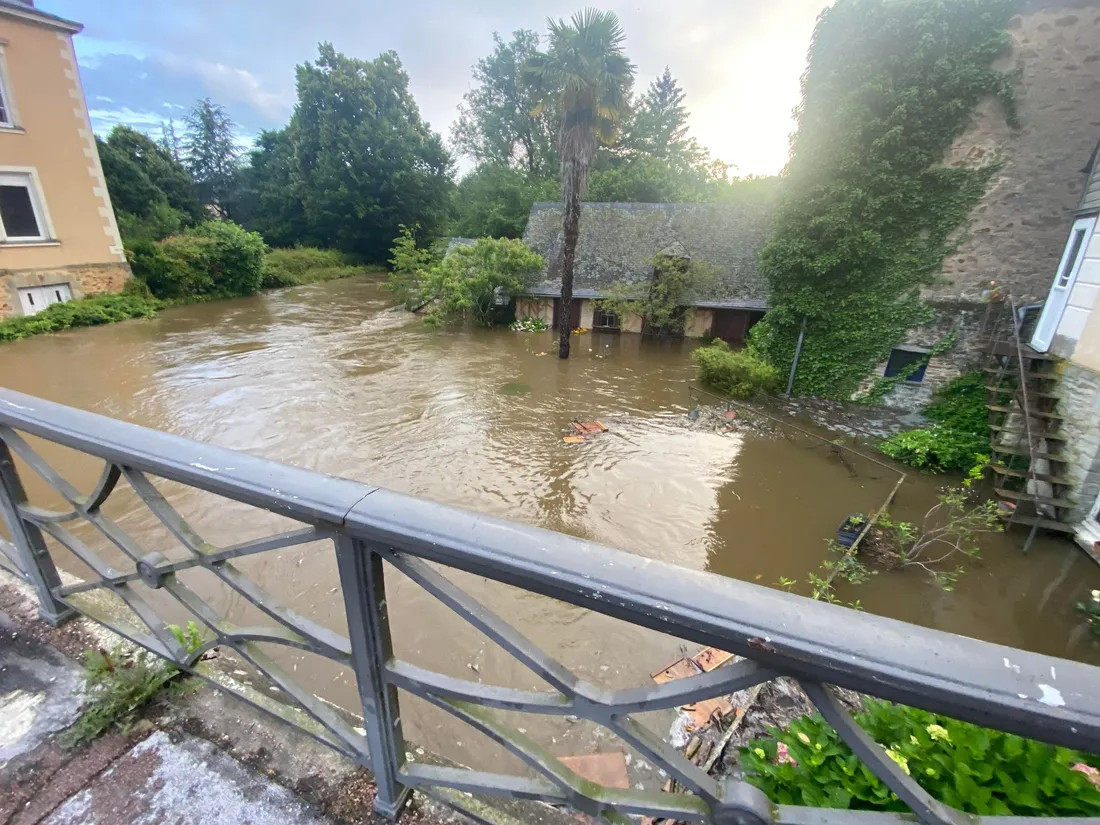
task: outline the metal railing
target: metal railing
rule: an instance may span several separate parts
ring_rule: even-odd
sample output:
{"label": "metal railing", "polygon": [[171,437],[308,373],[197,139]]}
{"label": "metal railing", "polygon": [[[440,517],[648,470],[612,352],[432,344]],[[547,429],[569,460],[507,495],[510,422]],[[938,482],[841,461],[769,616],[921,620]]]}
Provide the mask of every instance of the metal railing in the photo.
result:
{"label": "metal railing", "polygon": [[[0,504],[13,542],[2,547],[12,570],[35,586],[43,618],[55,624],[80,612],[183,668],[228,689],[201,655],[214,645],[233,650],[283,690],[298,708],[240,692],[240,696],[373,769],[377,781],[377,811],[396,817],[410,788],[443,788],[561,804],[613,823],[634,814],[724,825],[898,821],[898,816],[772,805],[760,791],[743,781],[711,777],[642,725],[633,715],[724,695],[785,675],[796,679],[822,714],[873,772],[926,823],[953,825],[979,821],[930,798],[854,721],[830,688],[832,684],[1051,743],[1100,753],[1100,668],[948,634],[629,554],[557,533],[491,518],[128,424],[13,392],[0,389]],[[744,657],[730,665],[680,681],[609,691],[579,678],[436,570],[437,565],[474,574]],[[486,685],[427,670],[396,658],[391,645],[383,562],[400,570],[549,684],[549,691],[527,691]],[[691,793],[611,789],[582,779],[530,737],[506,724],[494,710],[581,717],[608,728]],[[234,565],[234,559],[318,540],[333,541],[350,638],[336,634],[287,609]],[[397,689],[430,701],[500,744],[532,769],[529,777],[407,762]],[[159,492],[149,477],[177,482],[297,520],[301,528],[223,549],[207,544]],[[299,683],[259,647],[270,642],[313,652],[351,667],[357,678],[365,735]],[[124,478],[186,555],[176,562],[144,551],[102,508]],[[191,568],[207,570],[261,611],[271,623],[268,627],[237,627],[176,576]],[[25,433],[81,451],[105,462],[100,482],[86,495],[73,487],[22,437]],[[210,640],[198,651],[185,650],[147,597],[149,588],[168,594],[206,627]],[[13,454],[65,499],[67,509],[53,512],[28,502]],[[94,574],[83,583],[63,585],[45,535],[77,556]],[[68,529],[70,522],[91,524],[127,561],[116,570]],[[106,589],[125,603],[140,631],[94,609],[90,594]]]}

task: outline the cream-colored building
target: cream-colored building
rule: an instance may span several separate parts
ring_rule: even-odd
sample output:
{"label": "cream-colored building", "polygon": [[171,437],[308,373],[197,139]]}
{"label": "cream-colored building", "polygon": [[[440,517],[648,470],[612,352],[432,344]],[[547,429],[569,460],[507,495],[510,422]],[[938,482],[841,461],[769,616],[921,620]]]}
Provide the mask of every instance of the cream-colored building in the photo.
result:
{"label": "cream-colored building", "polygon": [[54,303],[98,292],[118,292],[130,275],[98,155],[81,84],[72,39],[82,26],[36,9],[32,0],[0,0],[0,316],[33,314]]}
{"label": "cream-colored building", "polygon": [[1062,358],[1058,410],[1063,419],[1060,433],[1064,438],[1065,473],[1074,492],[1075,508],[1071,518],[1078,523],[1077,540],[1100,561],[1100,405],[1100,160],[1100,144],[1090,159],[1091,171],[1033,336],[1030,343],[1038,351],[1051,353]]}

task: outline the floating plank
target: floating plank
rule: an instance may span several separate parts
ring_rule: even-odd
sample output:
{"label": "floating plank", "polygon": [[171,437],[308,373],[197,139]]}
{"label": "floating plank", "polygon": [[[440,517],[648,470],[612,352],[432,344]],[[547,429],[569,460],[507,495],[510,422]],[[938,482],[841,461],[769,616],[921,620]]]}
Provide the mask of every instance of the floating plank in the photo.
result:
{"label": "floating plank", "polygon": [[585,443],[585,440],[583,436],[564,436],[562,440],[567,444],[578,444]]}
{"label": "floating plank", "polygon": [[685,657],[678,660],[658,671],[652,674],[653,680],[659,684],[696,675],[698,672],[692,661]]}
{"label": "floating plank", "polygon": [[691,660],[705,672],[709,672],[724,664],[734,658],[734,654],[723,651],[716,648],[711,647],[700,651]]}

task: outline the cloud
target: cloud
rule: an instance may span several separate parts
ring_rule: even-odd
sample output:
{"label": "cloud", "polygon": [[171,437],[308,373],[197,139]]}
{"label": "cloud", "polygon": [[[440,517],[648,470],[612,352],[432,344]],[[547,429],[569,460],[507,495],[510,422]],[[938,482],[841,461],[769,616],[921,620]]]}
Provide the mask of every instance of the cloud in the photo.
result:
{"label": "cloud", "polygon": [[254,74],[246,70],[219,63],[182,57],[170,54],[164,54],[156,56],[155,60],[170,71],[182,74],[192,73],[199,77],[213,99],[230,107],[236,103],[245,103],[272,121],[284,120],[288,118],[295,101],[294,95],[288,91],[268,90]]}
{"label": "cloud", "polygon": [[[388,49],[397,50],[410,77],[410,87],[426,120],[446,135],[463,93],[470,87],[472,64],[492,49],[492,33],[528,28],[545,33],[547,16],[567,17],[583,4],[573,0],[545,0],[538,4],[501,0],[370,0],[312,0],[306,7],[298,0],[144,0],[139,3],[75,0],[39,0],[46,10],[84,21],[87,29],[77,40],[87,93],[111,97],[134,112],[165,112],[164,103],[189,107],[196,98],[208,96],[226,105],[232,117],[250,134],[284,124],[295,100],[294,66],[315,57],[317,42],[330,41],[345,54],[369,59]],[[668,65],[686,91],[693,134],[719,157],[737,165],[741,174],[775,172],[784,164],[806,54],[816,17],[829,0],[677,0],[672,14],[667,0],[606,0],[600,6],[617,11],[626,33],[628,54],[638,66],[637,85],[641,90]]]}

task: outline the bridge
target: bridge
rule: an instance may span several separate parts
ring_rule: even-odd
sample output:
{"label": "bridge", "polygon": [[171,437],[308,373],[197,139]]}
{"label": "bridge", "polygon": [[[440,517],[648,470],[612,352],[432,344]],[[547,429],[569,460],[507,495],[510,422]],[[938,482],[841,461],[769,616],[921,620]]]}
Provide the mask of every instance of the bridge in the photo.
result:
{"label": "bridge", "polygon": [[[11,540],[0,543],[0,564],[35,588],[42,618],[55,626],[80,613],[221,689],[230,689],[204,654],[215,647],[232,651],[282,690],[287,703],[244,692],[237,697],[370,768],[377,781],[376,811],[396,818],[410,789],[448,788],[475,794],[544,801],[616,823],[635,815],[723,825],[804,825],[897,823],[908,816],[775,805],[748,782],[710,777],[641,723],[636,715],[727,694],[785,676],[796,680],[823,716],[861,759],[921,820],[930,825],[959,825],[1014,817],[970,817],[932,798],[855,723],[832,689],[840,687],[1068,748],[1100,753],[1100,668],[919,627],[696,570],[688,570],[554,532],[525,526],[190,440],[0,389],[0,506]],[[739,656],[732,664],[684,680],[608,691],[577,676],[439,572],[439,568],[463,571]],[[456,678],[398,659],[392,646],[385,577],[390,566],[407,576],[545,681],[550,690],[518,690]],[[687,793],[607,788],[580,777],[537,742],[503,720],[499,710],[585,719],[605,727],[673,778]],[[345,638],[294,612],[243,572],[234,560],[321,540],[336,557],[348,634]],[[503,746],[531,769],[528,777],[407,761],[398,689],[422,698]],[[173,481],[294,520],[298,527],[229,547],[212,546],[161,494],[153,480]],[[260,646],[269,643],[309,651],[350,668],[356,681],[364,727],[360,730],[301,684]],[[123,480],[158,519],[173,555],[142,547],[103,509]],[[267,617],[262,626],[235,625],[177,575],[187,570],[206,570]],[[103,462],[99,481],[87,492],[77,489],[53,468],[28,435],[78,451]],[[184,648],[162,613],[167,599],[202,626],[206,640],[198,649]],[[65,504],[54,511],[27,500],[26,472],[39,476]],[[63,581],[54,552],[63,547],[93,573],[82,581]],[[101,608],[96,592],[108,592],[127,605],[127,620]],[[114,564],[76,534],[91,529],[111,547]]]}

